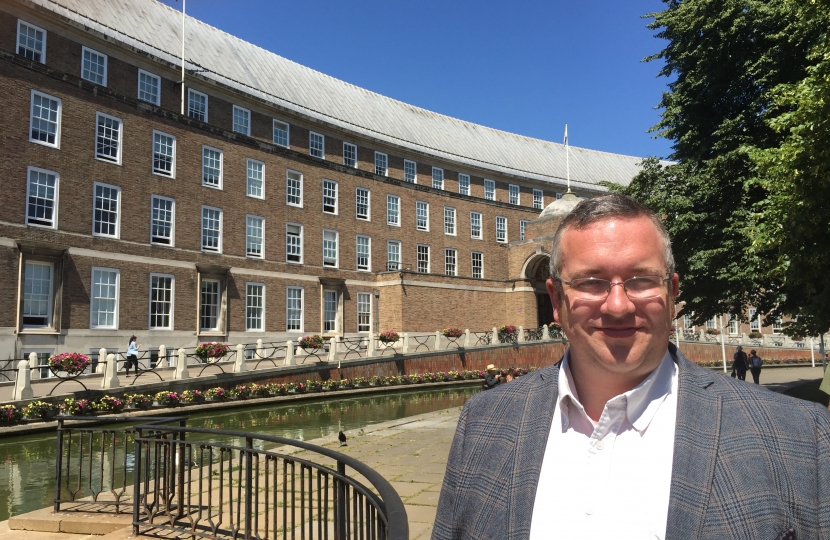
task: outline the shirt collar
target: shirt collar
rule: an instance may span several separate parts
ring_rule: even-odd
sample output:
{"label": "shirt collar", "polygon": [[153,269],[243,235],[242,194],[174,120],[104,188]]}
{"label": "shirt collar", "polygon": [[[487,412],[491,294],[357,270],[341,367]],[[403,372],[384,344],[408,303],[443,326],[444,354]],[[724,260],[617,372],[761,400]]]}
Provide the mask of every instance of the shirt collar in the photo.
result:
{"label": "shirt collar", "polygon": [[[677,368],[668,350],[659,365],[636,387],[610,400],[623,399],[626,406],[627,419],[636,430],[641,433],[645,430],[653,419],[660,406],[668,395],[676,388]],[[558,382],[558,404],[562,413],[562,430],[567,429],[569,423],[568,416],[570,404],[575,405],[582,414],[586,414],[577,394],[570,369],[569,348],[564,355]]]}

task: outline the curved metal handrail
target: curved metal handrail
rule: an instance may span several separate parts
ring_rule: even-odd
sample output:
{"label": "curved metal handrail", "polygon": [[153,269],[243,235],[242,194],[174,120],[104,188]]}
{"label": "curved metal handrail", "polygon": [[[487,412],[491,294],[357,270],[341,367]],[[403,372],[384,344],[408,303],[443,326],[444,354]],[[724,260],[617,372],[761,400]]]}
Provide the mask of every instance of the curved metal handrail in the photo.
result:
{"label": "curved metal handrail", "polygon": [[[139,378],[146,374],[151,374],[156,376],[159,381],[164,381],[163,376],[155,370],[162,364],[158,361],[155,366],[151,366],[150,360],[151,358],[151,352],[146,350],[141,352],[137,358],[138,362],[137,373],[129,386],[133,386]],[[116,373],[117,371],[117,363],[121,361],[127,362],[127,352],[116,352]],[[101,362],[99,359],[99,363],[104,363],[105,365],[107,361]]]}
{"label": "curved metal handrail", "polygon": [[348,338],[344,337],[341,341],[338,342],[338,346],[343,345],[346,350],[343,360],[348,359],[349,355],[356,354],[360,358],[365,356],[366,347],[363,344],[370,338],[364,337],[360,337]]}
{"label": "curved metal handrail", "polygon": [[472,332],[472,334],[476,339],[475,346],[486,346],[491,344],[492,338],[492,331],[485,331],[483,332]]}
{"label": "curved metal handrail", "polygon": [[[270,362],[273,367],[282,367],[277,365],[276,358],[277,358],[276,353],[283,350],[283,360],[288,347],[284,341],[281,345],[279,342],[269,342],[267,343],[262,343],[261,350],[258,344],[253,350],[253,359],[258,361],[257,362],[252,370],[256,370],[262,362]],[[246,350],[249,350],[246,345]]]}

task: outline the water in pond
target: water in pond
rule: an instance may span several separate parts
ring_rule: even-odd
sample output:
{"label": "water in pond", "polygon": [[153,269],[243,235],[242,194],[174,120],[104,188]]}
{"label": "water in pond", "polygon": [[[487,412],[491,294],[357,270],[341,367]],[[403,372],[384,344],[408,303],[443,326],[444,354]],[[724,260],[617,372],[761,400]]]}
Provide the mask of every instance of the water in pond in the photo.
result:
{"label": "water in pond", "polygon": [[[191,415],[186,423],[190,427],[237,430],[301,440],[309,440],[335,434],[340,430],[354,430],[378,423],[462,405],[471,396],[479,391],[477,387],[456,388],[420,391],[414,390],[370,396],[343,398],[335,396],[325,399],[289,404],[272,404],[242,409],[232,409]],[[54,433],[0,439],[0,522],[10,517],[41,508],[52,506],[54,495],[54,470],[56,459],[56,438]],[[131,467],[128,462],[128,477]]]}

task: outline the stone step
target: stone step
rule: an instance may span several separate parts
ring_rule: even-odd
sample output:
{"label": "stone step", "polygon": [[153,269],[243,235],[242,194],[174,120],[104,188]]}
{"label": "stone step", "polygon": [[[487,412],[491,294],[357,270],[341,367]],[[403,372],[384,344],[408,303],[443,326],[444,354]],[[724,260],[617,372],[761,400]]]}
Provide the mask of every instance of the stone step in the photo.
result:
{"label": "stone step", "polygon": [[46,508],[12,517],[8,520],[8,528],[13,531],[35,531],[49,533],[69,533],[79,535],[105,535],[132,526],[132,513],[118,515],[100,512],[64,511],[56,513],[50,508]]}

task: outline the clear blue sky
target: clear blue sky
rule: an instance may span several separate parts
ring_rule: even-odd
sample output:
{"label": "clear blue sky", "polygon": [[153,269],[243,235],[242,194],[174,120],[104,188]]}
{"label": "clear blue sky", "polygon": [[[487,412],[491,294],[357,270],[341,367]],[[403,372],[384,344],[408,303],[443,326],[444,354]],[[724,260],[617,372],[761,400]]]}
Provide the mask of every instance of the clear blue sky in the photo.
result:
{"label": "clear blue sky", "polygon": [[[327,0],[292,2],[269,0],[187,0],[187,14],[291,60],[366,89],[440,113],[506,131],[562,143],[565,122],[569,125],[570,145],[629,155],[667,157],[671,143],[646,132],[659,118],[656,108],[668,80],[657,76],[661,62],[642,63],[642,59],[662,49],[665,42],[654,37],[641,16],[665,8],[661,0],[599,0],[594,2],[555,0],[499,2],[488,0],[419,1],[377,0],[350,2]],[[181,0],[163,0],[167,4],[181,10]]]}

